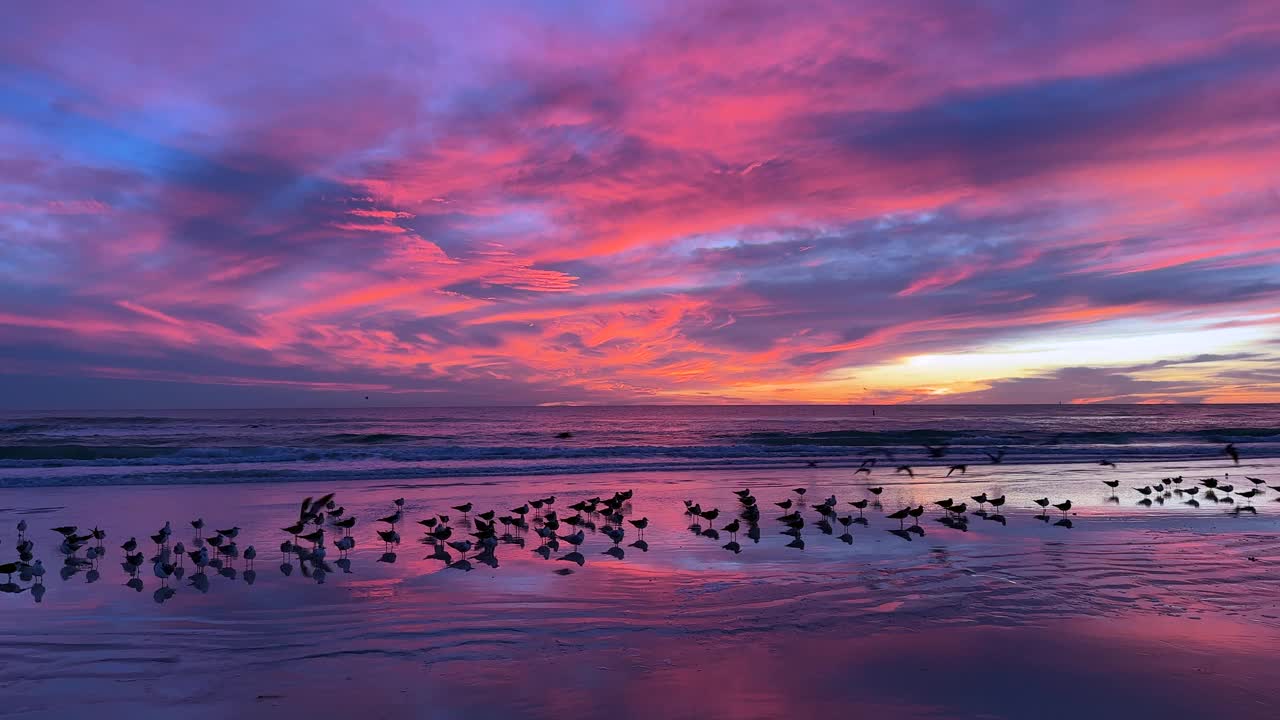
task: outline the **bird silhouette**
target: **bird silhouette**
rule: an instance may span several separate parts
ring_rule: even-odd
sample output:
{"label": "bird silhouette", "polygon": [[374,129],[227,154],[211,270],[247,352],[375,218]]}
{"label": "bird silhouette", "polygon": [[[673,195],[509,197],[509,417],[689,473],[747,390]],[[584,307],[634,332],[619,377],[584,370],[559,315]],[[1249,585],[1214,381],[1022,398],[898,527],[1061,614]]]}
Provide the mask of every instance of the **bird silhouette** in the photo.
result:
{"label": "bird silhouette", "polygon": [[907,507],[886,516],[889,519],[898,519],[900,522],[900,528],[901,528],[905,520],[909,515],[912,509],[911,507]]}
{"label": "bird silhouette", "polygon": [[1230,457],[1235,465],[1239,465],[1239,453],[1234,443],[1229,443],[1224,449],[1224,453]]}
{"label": "bird silhouette", "polygon": [[967,472],[967,465],[963,464],[954,465],[950,467],[946,475],[949,478],[954,472],[958,471],[964,476]]}

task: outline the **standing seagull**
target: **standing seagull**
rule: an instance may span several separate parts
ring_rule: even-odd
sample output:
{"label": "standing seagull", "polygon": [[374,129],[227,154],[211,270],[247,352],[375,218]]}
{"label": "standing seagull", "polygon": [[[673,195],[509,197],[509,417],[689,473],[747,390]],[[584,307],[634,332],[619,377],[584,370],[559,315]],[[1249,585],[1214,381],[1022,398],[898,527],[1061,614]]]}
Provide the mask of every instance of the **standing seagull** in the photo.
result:
{"label": "standing seagull", "polygon": [[909,505],[908,507],[885,516],[889,519],[898,519],[900,522],[900,529],[901,529],[906,518],[910,515],[912,509]]}

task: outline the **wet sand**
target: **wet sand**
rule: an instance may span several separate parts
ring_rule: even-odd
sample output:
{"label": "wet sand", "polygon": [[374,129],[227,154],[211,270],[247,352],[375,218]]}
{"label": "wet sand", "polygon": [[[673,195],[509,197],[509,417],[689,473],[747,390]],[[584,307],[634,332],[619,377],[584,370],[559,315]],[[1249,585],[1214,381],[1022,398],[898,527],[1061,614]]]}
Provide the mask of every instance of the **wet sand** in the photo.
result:
{"label": "wet sand", "polygon": [[[49,571],[39,605],[29,591],[0,595],[0,714],[22,717],[363,717],[549,717],[596,712],[619,717],[992,717],[1274,717],[1269,691],[1280,678],[1273,658],[1280,626],[1280,492],[1226,505],[1205,501],[1195,509],[1176,496],[1144,508],[1132,488],[1173,473],[1191,480],[1230,471],[1238,490],[1249,473],[1280,485],[1280,466],[1266,460],[1231,469],[1220,462],[1177,465],[972,467],[965,478],[908,478],[879,470],[869,482],[849,480],[849,470],[804,469],[782,472],[601,474],[453,482],[13,489],[0,491],[0,559],[12,554],[16,522],[25,518]],[[613,543],[594,532],[582,546],[585,565],[538,557],[532,531],[525,547],[500,545],[497,568],[453,569],[434,559],[411,522],[467,500],[504,511],[530,498],[556,494],[559,509],[578,499],[630,488],[636,492],[626,515],[650,517],[647,552],[631,545],[639,535],[629,524],[621,558],[603,554]],[[187,520],[198,515],[215,527],[241,526],[240,546],[257,545],[257,579],[213,577],[207,593],[170,579],[175,594],[162,604],[153,599],[160,582],[144,567],[141,593],[126,587],[119,546],[130,534],[144,540],[168,519],[189,543]],[[279,545],[303,495],[330,492],[359,518],[350,574],[337,570],[323,579],[281,574]],[[804,549],[790,548],[771,504],[803,485],[812,503],[834,492],[842,503],[866,496],[865,485],[883,485],[882,509],[869,509],[847,543],[814,527],[817,513],[805,511]],[[944,526],[931,506],[910,540],[887,532],[900,525],[883,517],[906,504],[982,493],[1009,494],[1003,522],[972,516],[965,530]],[[751,487],[765,509],[758,543],[739,532],[740,553],[724,549],[731,539],[692,531],[680,500],[688,498],[729,512],[742,486]],[[106,528],[108,553],[95,583],[82,572],[62,580],[54,525]],[[372,521],[404,496],[407,520],[394,563],[377,562],[385,550]],[[1074,500],[1070,528],[1053,512],[1038,520],[1032,497]],[[1109,501],[1101,477],[1122,479],[1117,503]]]}

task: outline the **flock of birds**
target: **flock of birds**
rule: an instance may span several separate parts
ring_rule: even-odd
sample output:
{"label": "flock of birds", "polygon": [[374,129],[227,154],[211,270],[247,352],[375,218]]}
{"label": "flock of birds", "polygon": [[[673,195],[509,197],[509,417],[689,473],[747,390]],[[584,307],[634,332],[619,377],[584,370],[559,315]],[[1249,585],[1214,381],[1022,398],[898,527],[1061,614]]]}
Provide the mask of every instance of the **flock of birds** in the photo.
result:
{"label": "flock of birds", "polygon": [[[689,528],[694,534],[719,540],[721,531],[727,533],[730,539],[722,548],[736,554],[743,550],[737,536],[745,526],[747,537],[759,543],[761,511],[758,498],[747,488],[733,492],[737,497],[736,514],[717,530],[714,523],[724,514],[719,507],[706,508],[694,500],[684,499],[684,514],[693,521]],[[1159,483],[1134,489],[1142,496],[1137,505],[1149,507],[1175,496],[1185,496],[1187,506],[1200,507],[1196,496],[1204,487],[1203,500],[1234,504],[1232,493],[1249,501],[1270,489],[1280,492],[1280,486],[1268,486],[1262,478],[1244,476],[1253,487],[1240,491],[1230,484],[1228,472],[1223,481],[1210,477],[1184,488],[1182,476],[1162,478]],[[856,518],[851,511],[841,515],[839,499],[833,495],[810,507],[820,516],[813,524],[822,534],[833,535],[838,524],[843,530],[839,540],[852,544],[851,526],[869,524],[864,513],[868,508],[883,509],[880,499],[885,487],[866,487],[869,497],[848,501],[847,505],[858,511]],[[967,531],[970,514],[1005,525],[1008,519],[1000,512],[1007,502],[1007,495],[983,492],[963,500],[948,498],[931,501],[942,512],[936,521],[955,530]],[[786,547],[801,549],[805,547],[802,531],[807,525],[801,511],[805,506],[806,487],[797,487],[791,491],[797,496],[772,503],[784,513],[775,519],[784,526],[782,533],[793,538]],[[888,520],[897,520],[900,526],[887,531],[908,541],[926,534],[919,521],[926,512],[925,504],[907,506],[885,515]],[[1034,518],[1047,523],[1055,519],[1049,514],[1051,508],[1061,514],[1053,525],[1068,528],[1074,526],[1069,514],[1073,507],[1071,498],[1054,503],[1048,496],[1032,500],[1038,511]],[[854,471],[854,477],[870,476],[881,459],[877,457],[866,457]],[[932,459],[945,458],[948,446],[925,444],[924,448]],[[947,465],[946,477],[968,473],[969,464]],[[1006,456],[1006,450],[984,452],[992,464],[1001,464]],[[907,464],[895,465],[894,473],[916,478],[915,468]],[[1108,501],[1119,502],[1114,492],[1120,486],[1120,480],[1106,479],[1101,482],[1113,491]],[[1238,466],[1240,455],[1234,444],[1228,444],[1223,451]],[[1104,459],[1097,462],[1099,466],[1116,469],[1116,462]],[[1257,511],[1250,505],[1235,508],[1234,513]]]}
{"label": "flock of birds", "polygon": [[[791,492],[796,495],[773,503],[783,513],[775,518],[784,528],[781,533],[792,538],[786,547],[804,550],[805,546],[802,531],[808,525],[802,511],[809,508],[818,514],[818,519],[812,523],[823,535],[834,535],[837,525],[844,531],[837,538],[848,545],[853,543],[851,528],[856,525],[866,526],[870,524],[864,513],[868,509],[883,509],[880,500],[884,487],[866,487],[869,496],[845,502],[858,512],[856,517],[851,511],[841,514],[839,501],[834,494],[813,505],[806,505],[807,487],[796,487]],[[732,520],[722,523],[718,530],[714,522],[726,514],[718,507],[706,508],[693,500],[684,500],[684,514],[693,520],[689,529],[697,535],[719,540],[721,532],[729,534],[730,541],[722,547],[736,555],[743,550],[737,538],[745,526],[747,537],[758,543],[761,537],[760,522],[762,513],[759,501],[749,488],[734,491],[738,504]],[[947,498],[931,503],[942,511],[937,522],[953,529],[967,532],[970,514],[1005,525],[1008,519],[999,512],[1008,503],[1005,495],[991,496],[984,492],[969,498],[978,508],[970,509],[969,502]],[[926,534],[919,521],[926,513],[926,507],[921,504],[907,506],[885,515],[888,520],[897,520],[900,526],[887,531],[908,541]],[[1061,512],[1063,517],[1054,524],[1070,528],[1073,522],[1066,516],[1072,507],[1072,502],[1051,503],[1047,497],[1033,501],[1043,510],[1036,518],[1046,521],[1052,520],[1046,513],[1049,506]]]}
{"label": "flock of birds", "polygon": [[[583,548],[589,533],[603,535],[611,542],[603,554],[622,560],[629,527],[636,537],[626,546],[648,552],[644,531],[649,525],[648,517],[631,517],[632,489],[602,497],[597,495],[567,505],[564,513],[557,509],[555,495],[533,499],[501,515],[494,509],[479,511],[469,502],[450,508],[461,516],[437,514],[415,521],[423,530],[418,542],[431,548],[427,559],[438,560],[453,570],[471,571],[477,563],[497,568],[500,545],[527,546],[529,532],[538,538],[535,556],[570,563],[555,572],[566,576],[587,563]],[[240,526],[216,529],[200,518],[189,521],[192,536],[179,540],[168,520],[145,543],[132,536],[120,546],[127,587],[141,593],[147,569],[159,581],[152,598],[162,604],[176,595],[182,582],[203,594],[211,589],[211,576],[255,584],[258,551],[253,545],[239,546]],[[331,493],[315,498],[303,498],[296,521],[282,529],[280,573],[288,578],[295,572],[320,584],[336,570],[351,574],[351,554],[357,543],[352,532],[358,520]],[[101,579],[99,564],[109,553],[103,543],[107,533],[96,527],[82,534],[77,526],[51,528],[60,540],[57,549],[62,557],[61,578],[65,581],[83,572],[88,584]],[[6,576],[0,592],[15,594],[29,591],[38,604],[46,592],[43,560],[35,558],[36,541],[29,535],[25,518],[17,524],[16,560],[0,564],[0,575]],[[376,534],[384,546],[378,562],[395,563],[402,540],[400,532],[406,521],[405,499],[397,498],[386,516],[378,518]]]}
{"label": "flock of birds", "polygon": [[[563,516],[556,506],[557,499],[554,495],[530,500],[504,514],[492,509],[477,512],[473,501],[450,507],[462,517],[440,514],[418,520],[423,532],[418,541],[433,550],[426,558],[440,561],[448,568],[470,572],[477,563],[498,568],[497,550],[502,544],[525,548],[529,542],[528,533],[532,532],[539,541],[532,553],[548,561],[566,545],[568,551],[554,558],[581,567],[587,562],[582,550],[588,532],[601,533],[612,543],[602,554],[621,560],[626,556],[622,544],[627,536],[627,524],[637,532],[637,539],[628,546],[647,553],[649,546],[643,535],[650,522],[647,517],[629,518],[634,490],[617,491],[608,497],[596,496],[569,504]],[[378,561],[392,563],[397,560],[396,548],[403,542],[399,530],[405,520],[405,499],[397,498],[393,503],[390,514],[377,520],[382,526],[376,533],[386,546]],[[555,571],[559,574],[572,574],[572,568],[566,566]]]}
{"label": "flock of birds", "polygon": [[[492,508],[479,512],[472,501],[449,507],[454,514],[434,514],[415,521],[422,530],[416,541],[431,550],[425,558],[442,562],[447,568],[469,572],[478,564],[498,568],[498,549],[505,544],[524,548],[536,537],[534,556],[569,564],[555,571],[566,576],[587,562],[582,550],[589,533],[604,535],[610,542],[602,554],[621,560],[626,556],[623,544],[630,530],[636,538],[626,546],[646,553],[650,549],[644,535],[650,519],[631,517],[632,489],[558,506],[555,495],[531,499],[503,514]],[[141,593],[147,568],[159,582],[152,596],[160,604],[175,596],[181,581],[203,594],[210,590],[210,576],[255,583],[257,548],[239,545],[240,526],[206,530],[203,518],[190,520],[191,537],[180,541],[168,521],[143,543],[132,536],[120,546],[127,587]],[[336,569],[350,574],[356,518],[330,494],[302,499],[296,521],[282,529],[280,572],[287,577],[295,572],[320,584]],[[818,516],[811,525],[827,536],[841,528],[840,540],[851,545],[853,525],[867,526],[866,510],[883,510],[880,499],[885,487],[866,487],[867,496],[842,503],[833,495],[807,506],[805,486],[793,488],[793,496],[772,503],[782,512],[776,517],[791,548],[804,549],[803,530],[810,524],[801,511],[811,508]],[[1196,508],[1203,501],[1235,504],[1233,495],[1248,502],[1270,490],[1280,492],[1280,486],[1267,484],[1260,478],[1246,475],[1240,490],[1226,474],[1222,480],[1212,477],[1189,482],[1179,475],[1133,489],[1141,496],[1138,505],[1163,504],[1175,497]],[[724,550],[740,553],[739,533],[760,542],[762,507],[750,488],[734,491],[737,506],[730,512],[685,499],[684,514],[692,519],[691,532],[719,541],[721,532],[730,536]],[[58,574],[64,581],[83,573],[88,584],[101,578],[100,563],[107,555],[106,532],[96,526],[88,531],[69,525],[52,528],[62,560]],[[36,543],[25,519],[17,523],[16,560],[0,564],[0,592],[15,594],[29,591],[37,603],[44,597],[46,567],[35,556]],[[966,532],[970,516],[1005,524],[1006,495],[985,492],[962,499],[946,498],[930,502],[938,510],[937,523]],[[376,534],[384,546],[378,562],[396,563],[408,512],[404,498],[398,498],[377,522]],[[912,504],[884,515],[900,524],[886,531],[907,540],[926,535],[919,521],[927,513],[925,504]],[[1035,519],[1051,522],[1050,509],[1061,513],[1054,525],[1071,528],[1071,499],[1056,502],[1045,496],[1032,501],[1038,510]],[[854,470],[854,478],[872,475],[880,458],[868,457]],[[1113,492],[1108,501],[1118,502],[1119,479],[1105,479],[1101,482]],[[924,445],[931,458],[945,457],[946,445]],[[968,464],[947,465],[946,477],[968,473]],[[893,472],[915,478],[915,468],[901,463]],[[985,453],[993,465],[1003,462],[1005,450]],[[1223,450],[1238,465],[1240,455],[1233,444]],[[1097,464],[1115,469],[1115,463],[1104,459]],[[1254,511],[1251,505],[1236,507],[1235,512]]]}

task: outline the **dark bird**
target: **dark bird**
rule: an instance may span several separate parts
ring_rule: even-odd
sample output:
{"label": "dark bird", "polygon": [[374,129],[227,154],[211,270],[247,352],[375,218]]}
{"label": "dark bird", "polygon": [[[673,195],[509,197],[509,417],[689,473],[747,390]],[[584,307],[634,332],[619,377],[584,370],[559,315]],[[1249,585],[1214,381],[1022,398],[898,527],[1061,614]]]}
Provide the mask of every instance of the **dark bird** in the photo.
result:
{"label": "dark bird", "polygon": [[699,515],[709,523],[713,524],[720,512],[718,508],[714,508],[701,512]]}
{"label": "dark bird", "polygon": [[940,501],[935,501],[934,504],[946,510],[948,510],[954,505],[954,501],[951,497]]}
{"label": "dark bird", "polygon": [[1247,480],[1257,486],[1264,484],[1263,480],[1257,477],[1245,476]]}
{"label": "dark bird", "polygon": [[867,490],[874,495],[877,496],[881,495],[884,489],[883,487],[872,487]]}
{"label": "dark bird", "polygon": [[1000,449],[996,453],[984,452],[984,453],[990,460],[992,464],[1001,464],[1006,454],[1006,450]]}
{"label": "dark bird", "polygon": [[1065,500],[1063,503],[1055,504],[1052,506],[1059,510],[1065,515],[1070,510],[1072,506],[1072,502],[1069,500]]}
{"label": "dark bird", "polygon": [[981,494],[976,496],[971,496],[972,501],[979,502],[980,506],[985,506],[988,500],[986,493],[985,492]]}
{"label": "dark bird", "polygon": [[751,491],[748,489],[733,491],[735,495],[736,495],[740,498],[745,498],[751,495]]}
{"label": "dark bird", "polygon": [[458,506],[452,506],[452,510],[453,509],[465,515],[470,513],[474,505],[470,502],[468,502]]}
{"label": "dark bird", "polygon": [[784,510],[789,510],[793,505],[793,500],[788,499],[781,502],[777,502],[774,504]]}
{"label": "dark bird", "polygon": [[1002,507],[1006,502],[1006,496],[1002,495],[996,498],[990,498],[988,501],[998,513],[1000,507]]}
{"label": "dark bird", "polygon": [[1201,485],[1208,488],[1216,488],[1218,485],[1218,479],[1210,477],[1212,478],[1207,478],[1201,481]]}
{"label": "dark bird", "polygon": [[1102,480],[1103,484],[1114,490],[1117,488],[1120,482],[1119,480]]}
{"label": "dark bird", "polygon": [[863,511],[869,505],[869,501],[865,499],[854,501],[850,501],[848,504],[858,509],[861,515]]}
{"label": "dark bird", "polygon": [[963,464],[955,465],[950,467],[947,473],[947,477],[950,477],[954,472],[959,471],[963,475],[967,473],[967,465]]}
{"label": "dark bird", "polygon": [[954,504],[949,509],[950,512],[955,514],[960,515],[964,514],[967,510],[967,505],[964,503],[960,503]]}
{"label": "dark bird", "polygon": [[912,509],[911,506],[887,515],[887,519],[896,519],[900,520],[900,529],[905,520],[909,515]]}
{"label": "dark bird", "polygon": [[728,533],[732,536],[736,535],[736,534],[740,528],[740,523],[738,519],[734,519],[722,527],[722,530]]}
{"label": "dark bird", "polygon": [[854,471],[854,475],[862,473],[870,475],[871,469],[867,467],[860,467]]}
{"label": "dark bird", "polygon": [[1133,488],[1138,492],[1145,496],[1149,496],[1152,492],[1152,490],[1149,486],[1145,486],[1140,488]]}
{"label": "dark bird", "polygon": [[643,517],[637,520],[629,520],[627,521],[636,528],[641,531],[645,530],[649,525],[649,521],[647,517]]}
{"label": "dark bird", "polygon": [[573,433],[568,431],[564,431],[556,434],[556,439],[568,439],[573,437]]}
{"label": "dark bird", "polygon": [[1115,469],[1117,464],[1109,460],[1104,459],[1104,460],[1099,461],[1098,465],[1108,467]]}
{"label": "dark bird", "polygon": [[933,446],[924,443],[923,447],[929,454],[930,458],[941,458],[945,456],[947,449],[946,443]]}
{"label": "dark bird", "polygon": [[1041,508],[1046,509],[1050,504],[1050,500],[1047,498],[1034,499],[1033,502]]}
{"label": "dark bird", "polygon": [[1245,498],[1250,499],[1262,493],[1262,491],[1256,489],[1251,489],[1234,493],[1237,495]]}
{"label": "dark bird", "polygon": [[808,488],[798,487],[800,488],[793,488],[793,492],[800,496],[802,499]]}
{"label": "dark bird", "polygon": [[924,508],[922,504],[913,509],[908,508],[908,514],[918,523],[918,519],[924,512]]}
{"label": "dark bird", "polygon": [[896,468],[895,473],[907,473],[910,477],[914,478],[914,473],[912,467],[907,465],[901,465]]}
{"label": "dark bird", "polygon": [[1235,465],[1239,465],[1239,453],[1233,442],[1224,447],[1224,453],[1230,457]]}

